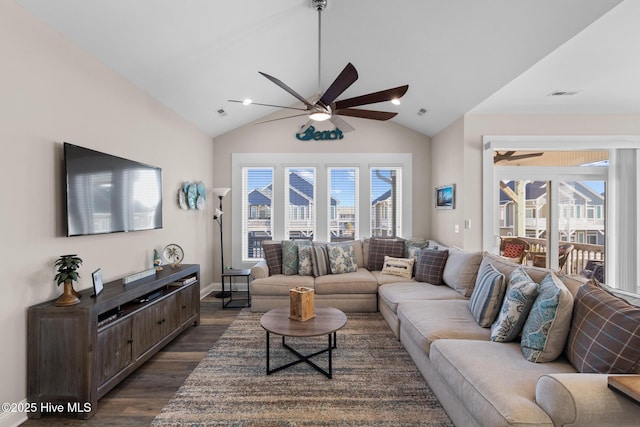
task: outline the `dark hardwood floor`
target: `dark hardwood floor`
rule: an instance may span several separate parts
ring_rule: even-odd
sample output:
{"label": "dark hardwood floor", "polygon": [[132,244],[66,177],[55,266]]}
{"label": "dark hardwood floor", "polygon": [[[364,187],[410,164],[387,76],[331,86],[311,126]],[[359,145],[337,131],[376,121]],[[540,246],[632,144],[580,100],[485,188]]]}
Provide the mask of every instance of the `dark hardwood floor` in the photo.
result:
{"label": "dark hardwood floor", "polygon": [[[154,418],[172,397],[188,376],[235,318],[240,308],[230,308],[222,309],[220,299],[208,296],[201,300],[201,321],[199,326],[188,329],[112,390],[99,401],[97,413],[90,420],[80,420],[55,416],[44,416],[39,419],[31,419],[20,425],[23,427],[46,426],[50,427],[67,426],[148,426]],[[234,300],[244,298],[243,292],[234,293]]]}

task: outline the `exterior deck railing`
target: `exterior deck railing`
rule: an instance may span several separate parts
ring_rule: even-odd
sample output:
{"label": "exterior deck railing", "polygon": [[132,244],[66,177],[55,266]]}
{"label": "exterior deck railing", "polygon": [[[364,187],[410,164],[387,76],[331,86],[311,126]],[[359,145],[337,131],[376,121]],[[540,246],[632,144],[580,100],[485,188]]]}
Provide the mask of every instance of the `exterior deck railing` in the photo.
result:
{"label": "exterior deck railing", "polygon": [[[567,259],[562,271],[567,274],[579,274],[585,267],[587,261],[592,260],[605,261],[604,246],[600,245],[571,242],[563,241],[559,241],[559,245],[568,244],[572,244],[574,247]],[[527,241],[530,245],[530,252],[541,253],[547,253],[547,243],[545,239],[538,239],[526,237],[519,237],[523,240]]]}

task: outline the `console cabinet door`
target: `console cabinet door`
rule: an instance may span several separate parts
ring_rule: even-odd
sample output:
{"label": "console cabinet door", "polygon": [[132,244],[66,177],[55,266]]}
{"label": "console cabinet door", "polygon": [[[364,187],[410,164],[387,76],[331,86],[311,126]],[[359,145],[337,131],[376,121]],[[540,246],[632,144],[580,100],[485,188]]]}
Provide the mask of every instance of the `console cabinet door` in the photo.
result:
{"label": "console cabinet door", "polygon": [[197,286],[191,285],[184,288],[177,292],[178,312],[179,310],[178,326],[182,325],[186,322],[198,312],[199,304],[199,290]]}
{"label": "console cabinet door", "polygon": [[133,353],[134,360],[138,358],[148,350],[177,328],[176,298],[175,294],[152,304],[134,315],[132,327]]}
{"label": "console cabinet door", "polygon": [[131,327],[132,323],[131,318],[126,318],[107,327],[98,331],[97,337],[99,380],[99,384],[102,384],[132,363],[132,332]]}

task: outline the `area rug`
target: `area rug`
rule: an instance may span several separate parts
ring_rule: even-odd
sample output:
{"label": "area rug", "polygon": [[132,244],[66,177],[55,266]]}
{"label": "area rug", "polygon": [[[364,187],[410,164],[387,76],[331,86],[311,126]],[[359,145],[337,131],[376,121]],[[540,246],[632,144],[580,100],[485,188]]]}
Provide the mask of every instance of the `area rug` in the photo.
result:
{"label": "area rug", "polygon": [[[400,342],[395,337],[379,313],[361,314],[349,314],[346,326],[338,332],[337,347],[333,353],[333,379],[327,379],[304,362],[266,376],[266,334],[259,324],[261,315],[244,309],[237,317],[153,422],[153,426],[369,426],[452,426],[451,421]],[[281,337],[271,335],[271,368],[294,360],[294,356],[281,347]],[[289,338],[286,343],[309,353],[326,346],[327,337]],[[328,367],[327,353],[313,358],[319,366]]]}

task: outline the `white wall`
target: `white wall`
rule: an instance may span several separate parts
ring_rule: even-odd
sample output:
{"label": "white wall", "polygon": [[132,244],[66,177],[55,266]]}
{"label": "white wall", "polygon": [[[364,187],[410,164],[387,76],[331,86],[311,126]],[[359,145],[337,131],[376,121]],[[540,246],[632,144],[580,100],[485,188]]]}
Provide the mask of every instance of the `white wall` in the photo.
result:
{"label": "white wall", "polygon": [[[214,206],[210,199],[205,211],[181,211],[176,204],[176,192],[183,180],[202,180],[210,189],[213,184],[213,142],[210,138],[27,13],[12,0],[0,0],[0,143],[2,147],[2,172],[4,184],[0,188],[2,204],[0,253],[2,277],[0,304],[0,321],[2,332],[0,383],[0,402],[18,402],[26,398],[26,307],[56,297],[60,292],[53,280],[55,272],[53,263],[60,254],[77,253],[84,261],[77,289],[91,287],[91,272],[100,267],[106,282],[151,267],[153,249],[160,249],[171,242],[180,244],[185,252],[185,263],[201,263],[204,284],[212,281],[211,260],[214,256],[212,211]],[[64,237],[64,193],[62,145],[65,141],[163,168],[164,229],[98,236]],[[16,414],[0,413],[0,426],[15,423]]]}
{"label": "white wall", "polygon": [[[334,141],[298,141],[295,135],[300,126],[305,123],[305,117],[277,121],[265,124],[251,124],[231,131],[214,139],[215,170],[214,175],[215,182],[224,187],[232,187],[232,153],[303,153],[308,155],[311,163],[316,153],[412,153],[413,187],[412,195],[413,209],[412,234],[417,237],[429,237],[431,233],[431,191],[431,156],[430,139],[426,136],[394,123],[352,118],[345,118],[356,130],[346,134],[342,140]],[[225,218],[224,240],[225,246],[225,264],[241,261],[231,259],[231,224],[238,219],[233,215],[232,201],[225,198],[224,204]],[[219,275],[220,260],[216,258],[214,274]],[[232,189],[230,197],[240,197],[240,193]],[[263,108],[255,105],[246,108]],[[274,115],[283,115],[280,111]],[[215,244],[219,246],[219,238]]]}

